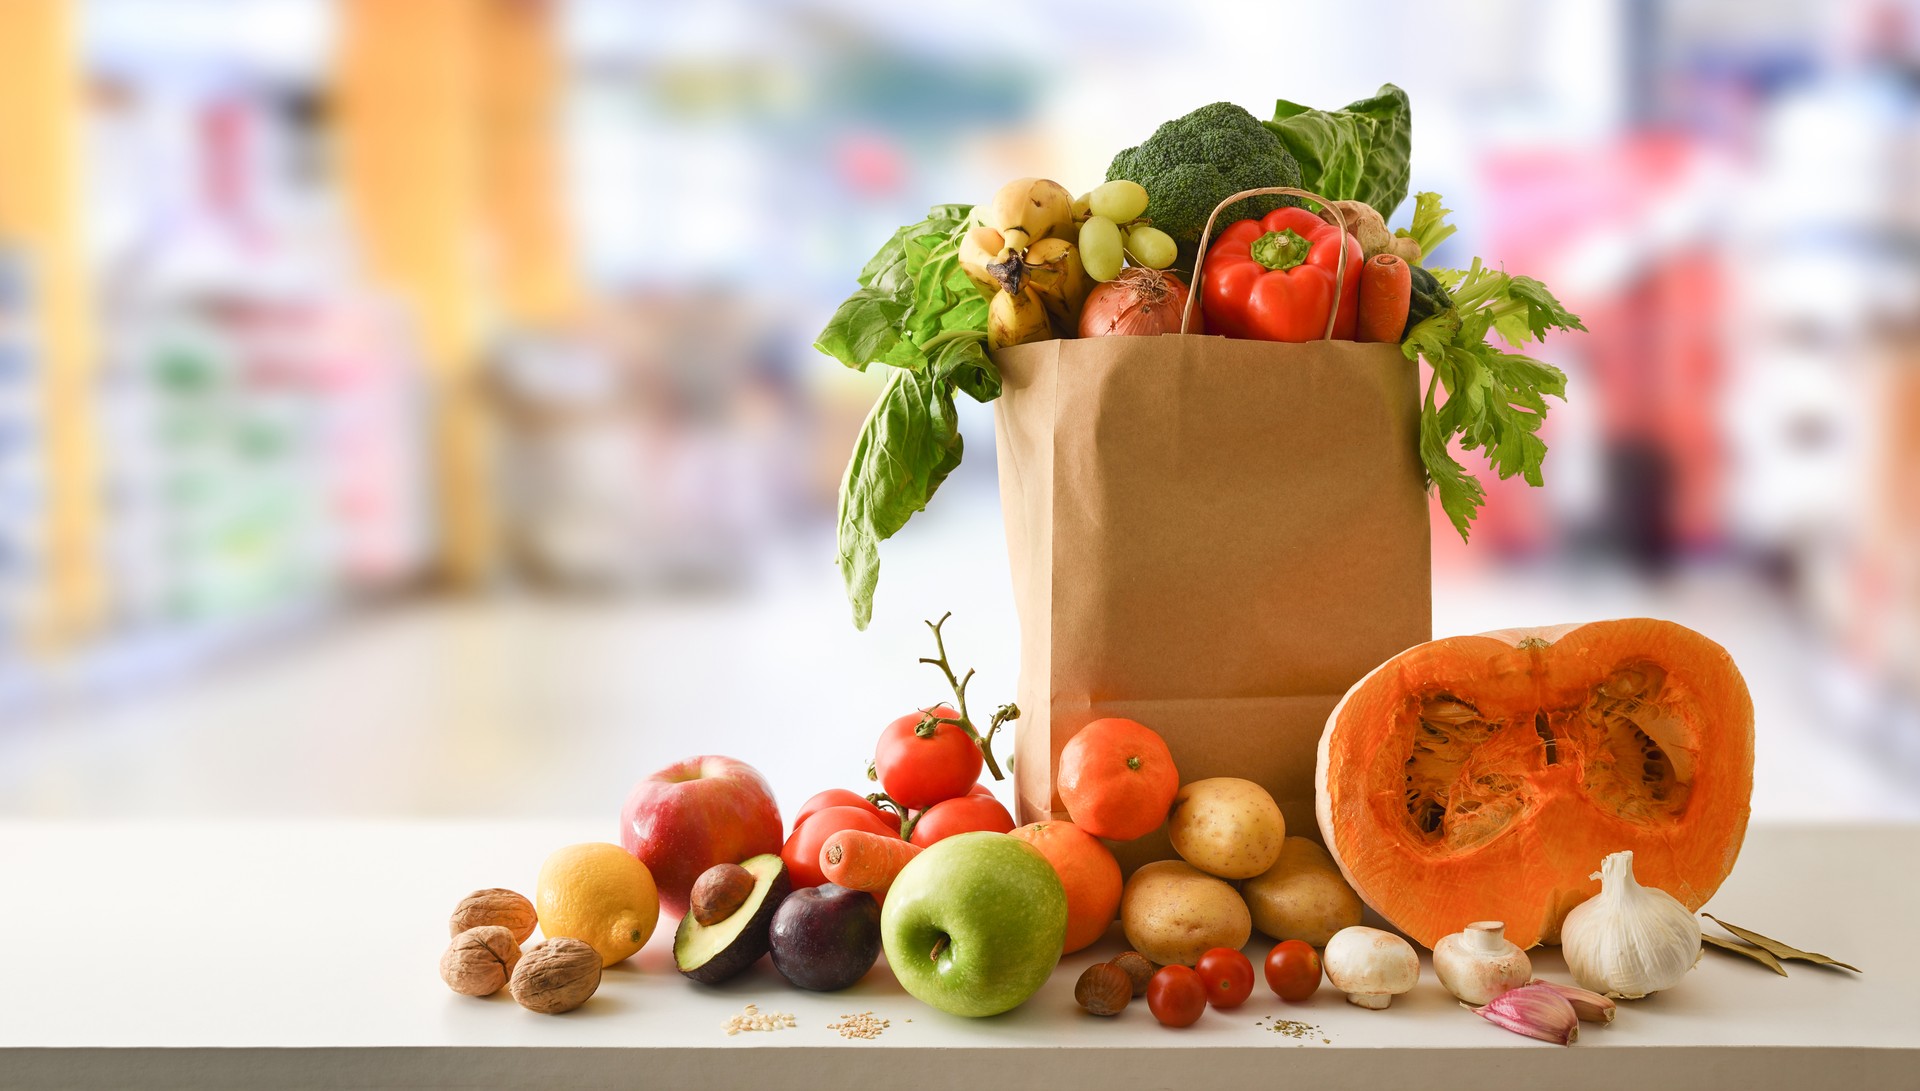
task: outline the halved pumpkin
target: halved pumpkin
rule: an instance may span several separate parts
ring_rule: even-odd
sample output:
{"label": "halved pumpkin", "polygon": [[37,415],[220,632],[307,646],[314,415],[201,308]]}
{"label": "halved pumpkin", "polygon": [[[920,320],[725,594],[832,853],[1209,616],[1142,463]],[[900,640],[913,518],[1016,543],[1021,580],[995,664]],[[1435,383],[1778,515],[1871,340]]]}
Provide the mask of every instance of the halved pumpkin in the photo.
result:
{"label": "halved pumpkin", "polygon": [[1475,920],[1500,920],[1515,944],[1556,943],[1564,915],[1598,890],[1589,877],[1608,853],[1632,849],[1637,880],[1667,891],[1692,910],[1705,903],[1732,869],[1748,823],[1753,769],[1753,708],[1746,684],[1724,648],[1684,626],[1652,619],[1628,619],[1435,640],[1403,652],[1355,683],[1331,714],[1318,749],[1316,806],[1322,837],[1346,878],[1365,902],[1409,936],[1428,947]]}

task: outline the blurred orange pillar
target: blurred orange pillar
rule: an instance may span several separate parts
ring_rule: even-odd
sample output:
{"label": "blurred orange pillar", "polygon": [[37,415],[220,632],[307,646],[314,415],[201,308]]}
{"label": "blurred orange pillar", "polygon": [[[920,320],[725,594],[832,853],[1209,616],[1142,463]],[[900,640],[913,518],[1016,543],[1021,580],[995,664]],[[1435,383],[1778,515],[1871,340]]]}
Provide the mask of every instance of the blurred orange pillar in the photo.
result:
{"label": "blurred orange pillar", "polygon": [[554,129],[562,73],[551,4],[536,0],[343,0],[336,91],[345,189],[371,271],[411,307],[428,354],[436,406],[436,456],[443,543],[441,571],[455,585],[476,585],[493,573],[499,551],[493,500],[489,421],[481,372],[482,357],[498,324],[545,325],[565,320],[577,305],[573,255],[562,220]]}
{"label": "blurred orange pillar", "polygon": [[6,58],[0,62],[0,242],[24,257],[34,305],[32,315],[40,365],[47,486],[42,537],[46,569],[43,599],[32,605],[36,643],[67,644],[99,623],[105,599],[99,550],[101,508],[94,417],[95,344],[89,275],[84,247],[82,151],[85,95],[77,35],[77,4],[71,0],[5,0],[0,3],[0,38]]}
{"label": "blurred orange pillar", "polygon": [[563,214],[561,157],[557,138],[564,81],[563,61],[555,30],[554,4],[547,0],[486,0],[484,7],[483,63],[485,76],[483,148],[488,216],[494,234],[497,281],[503,313],[518,326],[545,327],[564,324],[578,315],[580,297],[574,248]]}

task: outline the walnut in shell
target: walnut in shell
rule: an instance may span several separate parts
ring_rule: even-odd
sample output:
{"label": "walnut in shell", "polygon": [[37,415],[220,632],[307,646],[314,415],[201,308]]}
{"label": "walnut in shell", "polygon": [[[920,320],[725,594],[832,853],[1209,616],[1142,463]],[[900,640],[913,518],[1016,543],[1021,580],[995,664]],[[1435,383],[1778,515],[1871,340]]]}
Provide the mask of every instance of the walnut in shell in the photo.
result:
{"label": "walnut in shell", "polygon": [[505,927],[512,933],[516,943],[524,943],[537,926],[537,914],[534,906],[527,898],[511,890],[500,888],[491,888],[472,892],[459,902],[450,919],[450,935],[456,936],[472,928],[484,925],[497,925]]}
{"label": "walnut in shell", "polygon": [[472,996],[489,996],[507,984],[521,958],[521,947],[508,928],[496,925],[483,925],[463,931],[456,936],[440,960],[440,971],[443,979],[455,993]]}
{"label": "walnut in shell", "polygon": [[601,979],[602,959],[593,946],[579,939],[560,937],[548,939],[526,951],[512,975],[509,985],[512,997],[526,1009],[545,1014],[560,1014],[579,1007],[594,994]]}

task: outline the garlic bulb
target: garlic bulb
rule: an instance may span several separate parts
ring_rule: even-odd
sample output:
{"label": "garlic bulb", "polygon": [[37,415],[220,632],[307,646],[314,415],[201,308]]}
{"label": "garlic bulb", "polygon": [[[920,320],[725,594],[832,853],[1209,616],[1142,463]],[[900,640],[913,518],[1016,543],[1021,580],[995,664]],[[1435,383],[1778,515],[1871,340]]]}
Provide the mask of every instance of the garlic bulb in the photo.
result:
{"label": "garlic bulb", "polygon": [[1532,976],[1530,961],[1527,955],[1503,936],[1503,922],[1483,921],[1469,924],[1464,931],[1444,937],[1433,947],[1433,965],[1441,984],[1459,1000],[1475,1005],[1483,1005],[1510,989],[1528,984]]}
{"label": "garlic bulb", "polygon": [[1665,891],[1640,885],[1633,876],[1631,851],[1605,856],[1600,871],[1590,877],[1601,880],[1601,892],[1570,911],[1561,929],[1562,950],[1574,978],[1583,987],[1610,997],[1634,999],[1672,987],[1698,962],[1702,949],[1701,930],[1691,911]]}

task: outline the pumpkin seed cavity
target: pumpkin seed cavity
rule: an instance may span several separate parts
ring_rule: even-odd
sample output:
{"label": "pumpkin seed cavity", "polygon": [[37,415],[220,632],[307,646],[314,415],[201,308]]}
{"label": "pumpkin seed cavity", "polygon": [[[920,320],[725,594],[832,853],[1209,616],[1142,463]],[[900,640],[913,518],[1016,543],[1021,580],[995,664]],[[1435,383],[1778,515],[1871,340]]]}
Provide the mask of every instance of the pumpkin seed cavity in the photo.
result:
{"label": "pumpkin seed cavity", "polygon": [[1626,820],[1645,823],[1669,821],[1685,811],[1691,785],[1691,752],[1685,748],[1686,728],[1673,709],[1679,699],[1667,691],[1666,672],[1649,662],[1623,664],[1592,689],[1584,703],[1573,709],[1538,709],[1530,716],[1505,720],[1485,715],[1477,707],[1449,692],[1429,693],[1412,703],[1418,722],[1405,763],[1405,803],[1411,830],[1418,839],[1456,851],[1490,840],[1526,810],[1534,795],[1529,778],[1542,767],[1572,762],[1583,772],[1586,791]]}
{"label": "pumpkin seed cavity", "polygon": [[1585,784],[1588,794],[1607,801],[1622,818],[1642,822],[1670,819],[1684,813],[1690,792],[1692,756],[1684,744],[1687,730],[1673,711],[1674,695],[1668,692],[1666,672],[1653,663],[1626,664],[1595,688],[1589,702],[1566,724],[1572,737],[1587,756]]}

